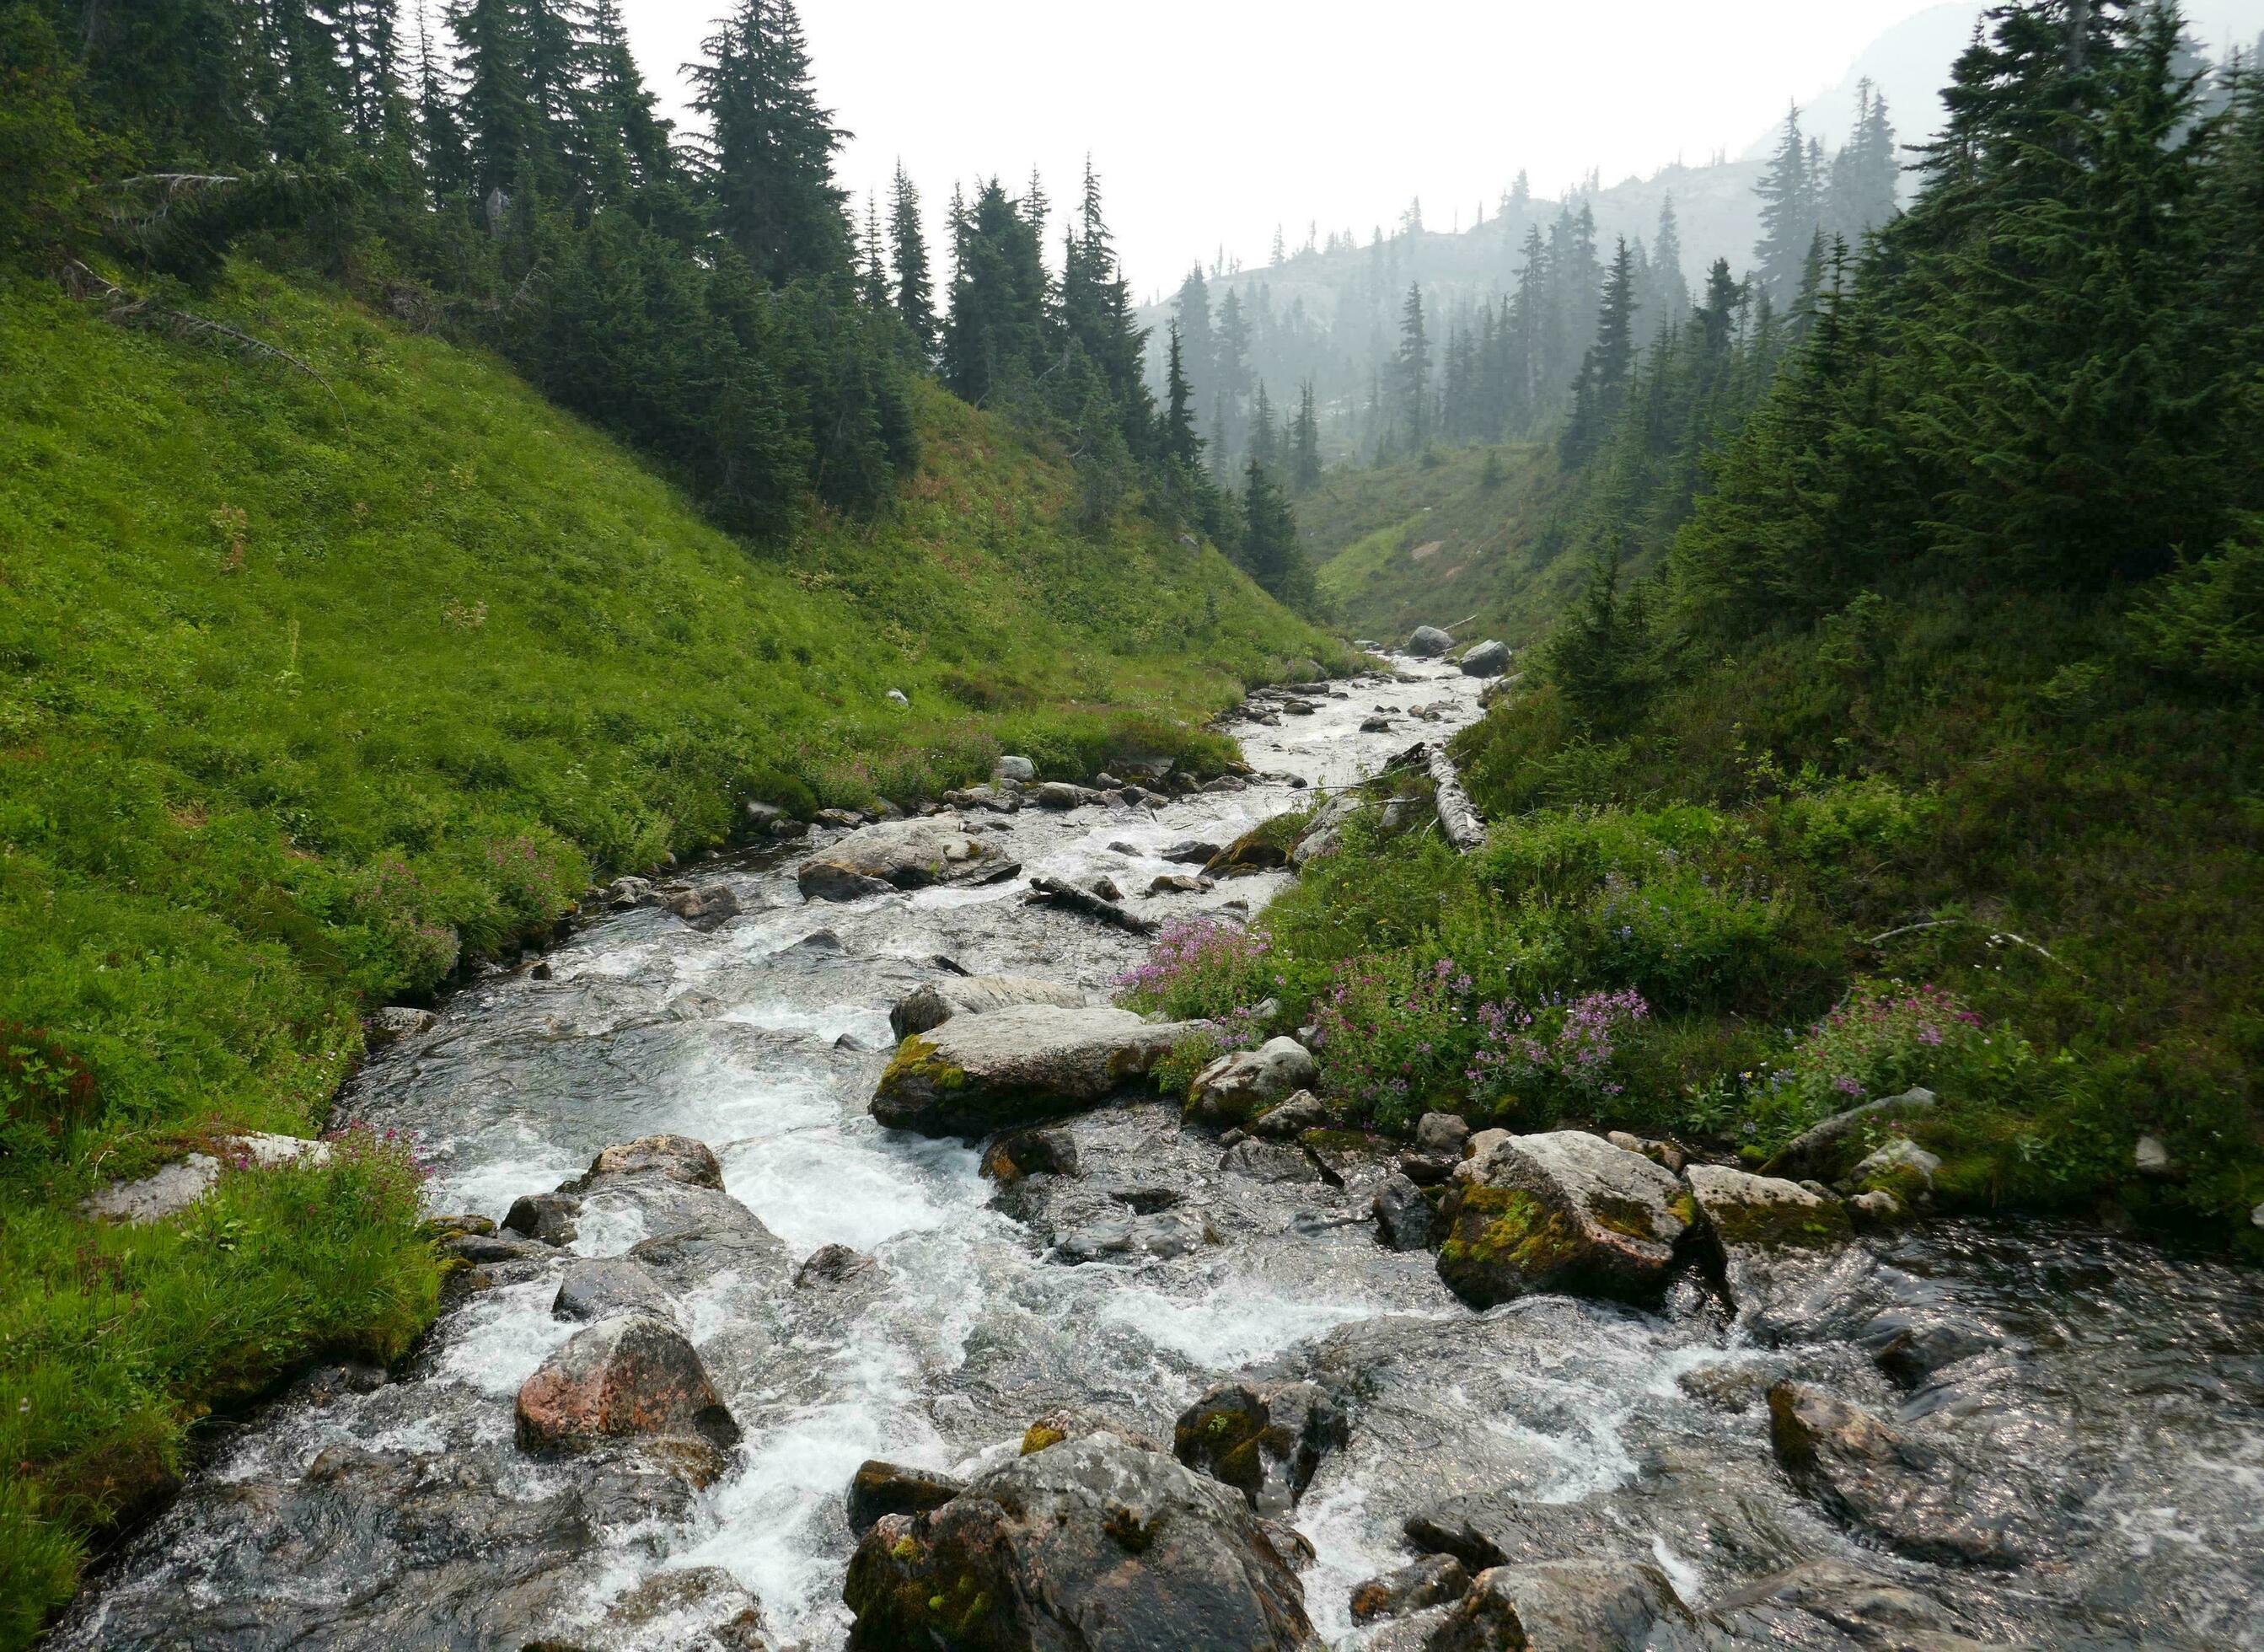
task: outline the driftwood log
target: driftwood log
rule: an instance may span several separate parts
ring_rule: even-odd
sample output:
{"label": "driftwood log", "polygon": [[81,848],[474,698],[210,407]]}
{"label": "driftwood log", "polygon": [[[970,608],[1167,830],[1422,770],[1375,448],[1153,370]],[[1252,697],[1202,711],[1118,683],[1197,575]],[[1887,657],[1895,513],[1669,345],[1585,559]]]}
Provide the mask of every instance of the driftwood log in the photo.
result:
{"label": "driftwood log", "polygon": [[1160,927],[1156,922],[1132,913],[1121,906],[1055,877],[1040,877],[1030,880],[1033,901],[1059,906],[1138,935],[1152,935]]}
{"label": "driftwood log", "polygon": [[1426,744],[1426,766],[1435,786],[1437,815],[1443,833],[1457,851],[1466,853],[1482,845],[1487,837],[1485,825],[1460,780],[1449,754],[1443,744]]}

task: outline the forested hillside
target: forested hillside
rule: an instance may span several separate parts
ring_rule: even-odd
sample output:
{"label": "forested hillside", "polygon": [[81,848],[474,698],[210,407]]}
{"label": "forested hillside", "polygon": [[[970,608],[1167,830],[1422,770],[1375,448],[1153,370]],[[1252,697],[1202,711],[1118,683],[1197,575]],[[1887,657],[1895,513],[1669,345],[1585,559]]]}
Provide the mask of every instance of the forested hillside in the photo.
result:
{"label": "forested hillside", "polygon": [[389,6],[192,0],[128,9],[11,2],[0,18],[0,1642],[18,1644],[69,1594],[91,1540],[163,1495],[198,1417],[256,1396],[315,1356],[393,1359],[431,1317],[438,1281],[405,1144],[345,1135],[326,1166],[224,1181],[186,1224],[115,1228],[79,1215],[88,1191],[250,1129],[316,1134],[379,1006],[419,1001],[551,931],[599,876],[701,855],[744,836],[744,808],[902,808],[985,775],[1003,749],[1081,779],[1111,754],[1226,755],[1200,725],[1250,683],[1346,663],[1343,648],[1274,603],[1215,544],[1295,598],[1294,532],[1269,480],[1213,488],[1184,417],[1152,406],[1092,182],[1065,275],[1038,265],[1046,204],[990,188],[963,211],[949,293],[928,273],[909,179],[894,240],[850,223],[792,9],[749,0],[719,25],[698,74],[700,131],[671,133],[630,59],[617,7],[468,0],[410,40]]}
{"label": "forested hillside", "polygon": [[[1600,1037],[1610,1086],[1547,1082],[1504,1098],[1484,1058],[1500,1033],[1427,1032],[1422,1083],[1505,1108],[1526,1127],[1562,1112],[1745,1146],[1755,1161],[1849,1098],[1926,1083],[1953,1105],[1905,1128],[1941,1159],[1934,1195],[1967,1208],[2100,1208],[2254,1250],[2264,1221],[2257,1073],[2264,1051],[2264,337],[2253,301],[2264,255],[2264,81],[2246,62],[2199,65],[2173,6],[2034,3],[2002,7],[1956,70],[1948,132],[1921,154],[1912,206],[1865,241],[1819,247],[1791,304],[1766,316],[1729,264],[1717,264],[1683,323],[1638,348],[1615,272],[1553,453],[1481,446],[1327,482],[1318,497],[1322,589],[1358,623],[1480,620],[1540,641],[1512,690],[1456,744],[1474,798],[1498,826],[1491,850],[1465,862],[1414,839],[1381,840],[1274,918],[1279,963],[1291,935],[1359,980],[1376,1040],[1438,1011],[1432,963],[1485,955],[1477,984],[1555,1028],[1574,995],[1638,994],[1563,1039]],[[1550,582],[1574,595],[1552,625],[1535,624]]]}

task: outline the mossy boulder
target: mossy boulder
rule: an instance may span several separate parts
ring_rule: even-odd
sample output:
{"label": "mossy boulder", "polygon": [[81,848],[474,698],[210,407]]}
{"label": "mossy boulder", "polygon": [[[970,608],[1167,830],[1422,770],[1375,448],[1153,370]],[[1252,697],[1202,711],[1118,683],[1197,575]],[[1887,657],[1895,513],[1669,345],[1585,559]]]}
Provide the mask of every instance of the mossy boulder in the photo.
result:
{"label": "mossy boulder", "polygon": [[1324,1456],[1347,1443],[1348,1425],[1343,1411],[1323,1388],[1310,1382],[1263,1384],[1234,1380],[1214,1387],[1179,1417],[1174,1432],[1173,1454],[1186,1466],[1241,1491],[1257,1513],[1270,1518],[1287,1517],[1310,1481]]}
{"label": "mossy boulder", "polygon": [[1188,1029],[1184,1024],[1149,1024],[1129,1011],[1113,1008],[1023,1004],[979,1015],[961,1016],[904,1040],[879,1083],[870,1112],[883,1125],[932,1136],[977,1136],[1044,1120],[1102,1100],[1143,1077]]}
{"label": "mossy boulder", "polygon": [[1440,1209],[1445,1234],[1437,1262],[1440,1279],[1467,1301],[1482,1308],[1533,1292],[1557,1291],[1641,1302],[1656,1301],[1694,1225],[1695,1212],[1680,1180],[1648,1159],[1582,1132],[1565,1131],[1473,1141],[1474,1155],[1456,1166]]}
{"label": "mossy boulder", "polygon": [[985,1472],[940,1508],[917,1515],[889,1514],[864,1536],[851,1562],[843,1596],[854,1614],[850,1652],[919,1647],[936,1652],[1029,1652],[1074,1646],[1090,1652],[1145,1652],[1160,1648],[1230,1647],[1252,1652],[1308,1652],[1319,1645],[1303,1608],[1302,1584],[1283,1561],[1242,1495],[1172,1460],[1104,1434],[1061,1441]]}

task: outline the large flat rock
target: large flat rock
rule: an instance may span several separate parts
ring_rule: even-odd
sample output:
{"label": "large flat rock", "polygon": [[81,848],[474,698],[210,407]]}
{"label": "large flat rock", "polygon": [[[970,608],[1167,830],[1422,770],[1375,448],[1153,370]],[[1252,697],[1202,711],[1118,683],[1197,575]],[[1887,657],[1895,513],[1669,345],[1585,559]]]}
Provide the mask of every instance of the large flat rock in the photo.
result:
{"label": "large flat rock", "polygon": [[985,1134],[1044,1119],[1105,1099],[1143,1077],[1189,1028],[1184,1024],[1150,1024],[1128,1011],[1109,1007],[1019,1005],[977,1016],[963,1016],[904,1040],[877,1089],[870,1111],[882,1124],[933,1136]]}
{"label": "large flat rock", "polygon": [[912,890],[940,884],[983,883],[1012,875],[1019,867],[993,844],[969,835],[957,815],[945,815],[884,822],[858,830],[822,850],[800,866],[796,880],[804,897],[810,900],[850,901],[889,889]]}
{"label": "large flat rock", "polygon": [[1447,1230],[1437,1268],[1443,1282],[1474,1306],[1484,1308],[1533,1292],[1561,1292],[1641,1302],[1658,1296],[1696,1216],[1690,1195],[1679,1178],[1645,1157],[1582,1132],[1562,1131],[1522,1136],[1498,1135],[1457,1166],[1440,1212]]}

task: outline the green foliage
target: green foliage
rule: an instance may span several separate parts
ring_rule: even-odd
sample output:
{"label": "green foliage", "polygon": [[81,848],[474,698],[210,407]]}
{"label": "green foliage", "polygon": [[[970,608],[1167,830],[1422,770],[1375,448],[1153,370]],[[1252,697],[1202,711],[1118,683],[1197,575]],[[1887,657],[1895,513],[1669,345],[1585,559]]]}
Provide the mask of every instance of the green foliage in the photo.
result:
{"label": "green foliage", "polygon": [[2185,564],[2147,591],[2132,612],[2139,658],[2159,670],[2235,692],[2264,689],[2264,522],[2251,521],[2246,537],[2227,542],[2221,549]]}
{"label": "green foliage", "polygon": [[1350,1123],[1397,1134],[1408,1133],[1424,1111],[1450,1091],[1458,1093],[1478,1036],[1473,981],[1449,956],[1438,955],[1432,947],[1414,947],[1349,959],[1339,966],[1314,1012],[1321,1083],[1335,1112]]}
{"label": "green foliage", "polygon": [[40,6],[28,0],[11,0],[0,9],[0,177],[9,181],[0,196],[0,263],[32,264],[83,237],[91,227],[90,181],[112,159],[102,139],[83,128],[76,105],[80,76]]}
{"label": "green foliage", "polygon": [[23,1645],[73,1589],[88,1532],[151,1506],[174,1482],[188,1424],[207,1411],[254,1400],[312,1358],[392,1363],[429,1322],[438,1301],[439,1266],[419,1233],[418,1173],[402,1148],[353,1131],[333,1141],[330,1163],[224,1171],[214,1192],[178,1219],[140,1228],[86,1224],[59,1206],[14,1205],[0,1233],[0,1644]]}

